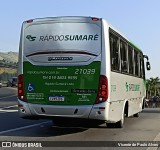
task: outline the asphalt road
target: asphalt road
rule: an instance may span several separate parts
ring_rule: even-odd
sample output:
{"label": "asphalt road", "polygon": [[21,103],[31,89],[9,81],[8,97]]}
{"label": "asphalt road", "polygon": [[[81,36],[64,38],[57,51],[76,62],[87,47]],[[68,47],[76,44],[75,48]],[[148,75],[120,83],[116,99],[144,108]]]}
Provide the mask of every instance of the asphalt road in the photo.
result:
{"label": "asphalt road", "polygon": [[[96,141],[110,141],[109,144],[113,144],[111,143],[115,141],[118,146],[119,140],[124,142],[129,141],[133,142],[138,141],[160,141],[160,108],[148,108],[144,110],[144,111],[140,113],[140,117],[136,118],[133,117],[125,118],[125,123],[124,128],[120,129],[116,128],[106,128],[105,124],[96,123],[92,122],[86,122],[82,123],[79,122],[71,126],[66,126],[62,127],[54,126],[50,120],[26,120],[19,118],[17,110],[17,92],[16,88],[10,88],[4,87],[0,89],[0,141],[18,141],[23,142],[29,141],[34,142],[50,141],[49,145],[54,145],[55,141],[60,144],[58,147],[53,147],[58,150],[64,148],[69,150],[82,149],[87,149],[98,150],[96,149],[105,150],[114,150],[118,149],[127,150],[133,149],[138,150],[151,150],[158,149],[155,147],[128,147],[102,147],[103,143]],[[66,147],[70,145],[68,144],[75,145],[75,147]],[[42,149],[53,149],[53,148],[41,148]],[[101,147],[94,147],[98,145]],[[4,149],[9,149],[7,148],[1,148]],[[45,143],[41,145],[45,145]],[[73,141],[80,141],[76,142]],[[90,141],[92,142],[85,142]]]}
{"label": "asphalt road", "polygon": [[13,87],[4,87],[0,88],[0,108],[7,107],[8,106],[12,106],[17,104],[17,100],[16,102],[17,98],[17,91],[16,87],[12,88]]}

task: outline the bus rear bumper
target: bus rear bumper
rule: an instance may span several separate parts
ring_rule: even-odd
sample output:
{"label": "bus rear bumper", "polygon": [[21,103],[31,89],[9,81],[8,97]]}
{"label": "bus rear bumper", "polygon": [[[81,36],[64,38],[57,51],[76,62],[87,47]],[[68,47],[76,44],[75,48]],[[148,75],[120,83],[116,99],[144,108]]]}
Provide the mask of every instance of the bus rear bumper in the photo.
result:
{"label": "bus rear bumper", "polygon": [[32,104],[20,101],[21,100],[18,100],[19,110],[19,114],[21,118],[25,118],[30,119],[35,118],[35,119],[39,118],[39,119],[43,118],[58,117],[78,118],[88,118],[89,115],[92,108],[92,105],[74,106],[65,106],[55,105],[57,106],[50,105]]}
{"label": "bus rear bumper", "polygon": [[33,116],[30,110],[28,103],[22,101],[18,99],[18,108],[19,116],[22,118],[27,118],[31,119]]}
{"label": "bus rear bumper", "polygon": [[66,118],[64,117],[73,118],[78,118],[102,120],[106,121],[107,119],[106,112],[107,110],[105,106],[104,108],[104,104],[87,105],[79,106],[56,106],[50,105],[32,104],[28,103],[18,100],[19,111],[19,115],[21,118],[28,119],[41,119],[48,118],[61,117]]}
{"label": "bus rear bumper", "polygon": [[107,110],[108,104],[107,102],[105,102],[98,104],[94,104],[90,113],[89,118],[90,119],[102,120],[107,121],[108,119],[108,110],[107,112],[108,108]]}

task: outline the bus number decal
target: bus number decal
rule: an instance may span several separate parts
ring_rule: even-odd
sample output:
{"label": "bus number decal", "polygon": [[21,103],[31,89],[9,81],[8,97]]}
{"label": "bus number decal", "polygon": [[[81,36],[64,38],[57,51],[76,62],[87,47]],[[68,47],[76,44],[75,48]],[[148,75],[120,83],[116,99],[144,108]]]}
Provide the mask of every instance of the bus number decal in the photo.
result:
{"label": "bus number decal", "polygon": [[89,74],[87,75],[91,74],[95,74],[95,69],[75,69],[75,74]]}

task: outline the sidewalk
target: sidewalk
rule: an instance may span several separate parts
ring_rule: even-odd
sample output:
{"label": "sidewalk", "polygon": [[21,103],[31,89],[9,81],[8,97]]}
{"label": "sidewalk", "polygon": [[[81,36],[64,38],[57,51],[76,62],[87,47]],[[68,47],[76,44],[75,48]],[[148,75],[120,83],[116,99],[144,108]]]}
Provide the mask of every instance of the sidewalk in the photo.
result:
{"label": "sidewalk", "polygon": [[143,112],[154,113],[160,113],[160,107],[156,108],[145,108],[141,111]]}

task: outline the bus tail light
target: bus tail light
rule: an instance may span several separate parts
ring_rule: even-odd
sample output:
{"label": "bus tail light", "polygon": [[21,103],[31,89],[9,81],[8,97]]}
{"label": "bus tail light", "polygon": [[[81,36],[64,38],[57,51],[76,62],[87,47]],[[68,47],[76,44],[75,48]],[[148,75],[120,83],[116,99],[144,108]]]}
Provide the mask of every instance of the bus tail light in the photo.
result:
{"label": "bus tail light", "polygon": [[18,77],[18,96],[19,100],[26,101],[24,90],[24,78],[23,74],[20,74]]}
{"label": "bus tail light", "polygon": [[108,80],[106,76],[102,75],[100,75],[100,79],[98,93],[96,100],[96,103],[99,103],[107,101],[108,97]]}

